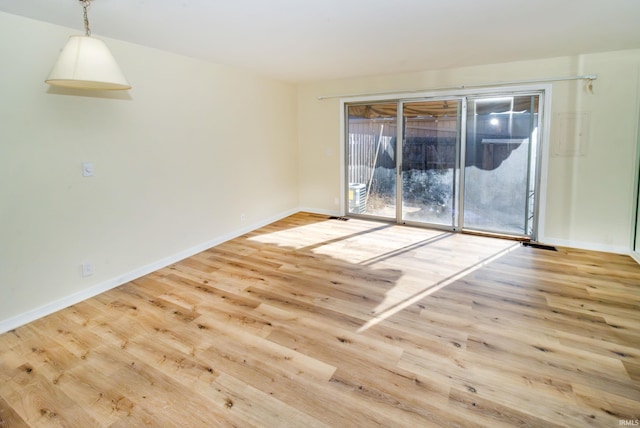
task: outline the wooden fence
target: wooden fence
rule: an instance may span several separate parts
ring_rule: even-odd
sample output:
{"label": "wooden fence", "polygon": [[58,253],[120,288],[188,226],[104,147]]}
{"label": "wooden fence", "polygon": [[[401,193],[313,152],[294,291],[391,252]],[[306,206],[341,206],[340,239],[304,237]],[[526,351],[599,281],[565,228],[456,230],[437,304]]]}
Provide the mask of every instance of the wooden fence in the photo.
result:
{"label": "wooden fence", "polygon": [[[348,147],[348,177],[349,183],[358,183],[367,184],[371,179],[373,173],[376,168],[394,169],[396,165],[396,140],[397,130],[395,121],[373,120],[350,120],[349,124]],[[455,129],[443,129],[442,123],[435,127],[430,123],[412,123],[406,127],[407,137],[403,146],[403,171],[411,170],[446,169],[455,167],[457,138]]]}

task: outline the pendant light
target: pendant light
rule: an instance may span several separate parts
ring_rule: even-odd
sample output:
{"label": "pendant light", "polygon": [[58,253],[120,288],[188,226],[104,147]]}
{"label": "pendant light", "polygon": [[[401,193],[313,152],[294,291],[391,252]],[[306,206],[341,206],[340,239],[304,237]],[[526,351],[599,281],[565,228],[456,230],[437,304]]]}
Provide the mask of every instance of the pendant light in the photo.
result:
{"label": "pendant light", "polygon": [[84,11],[85,36],[75,35],[70,37],[45,82],[49,85],[83,89],[110,90],[126,90],[131,88],[111,53],[104,42],[91,36],[87,11],[91,0],[79,0]]}

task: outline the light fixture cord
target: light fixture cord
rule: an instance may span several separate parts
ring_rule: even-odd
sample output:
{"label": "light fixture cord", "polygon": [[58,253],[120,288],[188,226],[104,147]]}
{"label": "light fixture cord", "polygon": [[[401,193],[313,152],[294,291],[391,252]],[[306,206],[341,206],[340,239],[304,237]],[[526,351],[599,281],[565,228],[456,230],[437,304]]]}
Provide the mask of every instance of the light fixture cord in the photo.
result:
{"label": "light fixture cord", "polygon": [[89,24],[88,13],[88,9],[91,0],[80,0],[80,3],[81,1],[84,13],[85,36],[91,36],[91,32]]}

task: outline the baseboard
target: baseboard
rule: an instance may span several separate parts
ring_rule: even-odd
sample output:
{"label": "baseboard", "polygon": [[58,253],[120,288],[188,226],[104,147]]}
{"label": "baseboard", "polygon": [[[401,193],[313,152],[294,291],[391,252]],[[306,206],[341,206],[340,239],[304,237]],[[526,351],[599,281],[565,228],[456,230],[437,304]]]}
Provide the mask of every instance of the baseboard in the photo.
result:
{"label": "baseboard", "polygon": [[566,240],[556,239],[551,239],[547,238],[541,243],[545,244],[573,248],[587,250],[604,252],[618,254],[622,254],[626,255],[629,254],[629,248],[622,246],[605,245],[593,243],[587,243],[583,242]]}
{"label": "baseboard", "polygon": [[297,212],[305,212],[313,214],[332,216],[341,216],[344,214],[337,210],[328,210],[313,208],[304,207],[300,207]]}
{"label": "baseboard", "polygon": [[631,251],[629,254],[636,262],[640,264],[640,253],[635,251]]}
{"label": "baseboard", "polygon": [[[344,215],[339,211],[303,207],[290,210],[241,228],[157,261],[146,265],[120,276],[105,281],[34,309],[5,320],[0,320],[0,334],[14,329],[90,298],[170,265],[184,259],[252,231],[299,212],[305,212],[322,215],[333,216],[339,216]],[[547,239],[545,244],[622,254],[629,254],[640,264],[640,253],[630,252],[628,248],[554,239]]]}
{"label": "baseboard", "polygon": [[5,320],[0,320],[0,334],[14,329],[78,303],[124,284],[170,265],[184,259],[247,233],[296,213],[303,210],[294,209],[252,224],[185,250],[141,267],[125,274],[105,281],[34,309]]}

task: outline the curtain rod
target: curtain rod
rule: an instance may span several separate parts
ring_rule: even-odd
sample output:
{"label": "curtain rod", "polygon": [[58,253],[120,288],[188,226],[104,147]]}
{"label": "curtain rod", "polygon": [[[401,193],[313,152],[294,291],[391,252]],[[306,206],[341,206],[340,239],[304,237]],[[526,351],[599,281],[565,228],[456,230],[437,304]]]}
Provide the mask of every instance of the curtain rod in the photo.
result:
{"label": "curtain rod", "polygon": [[579,80],[587,80],[591,82],[598,78],[597,74],[591,74],[593,75],[588,75],[564,77],[558,77],[529,80],[509,81],[457,86],[436,88],[404,91],[395,91],[377,92],[353,94],[345,94],[322,96],[317,97],[318,100],[366,96],[387,95],[396,94],[400,95],[405,94],[412,94],[421,92],[464,89],[482,88],[486,87],[512,85],[540,83]]}

